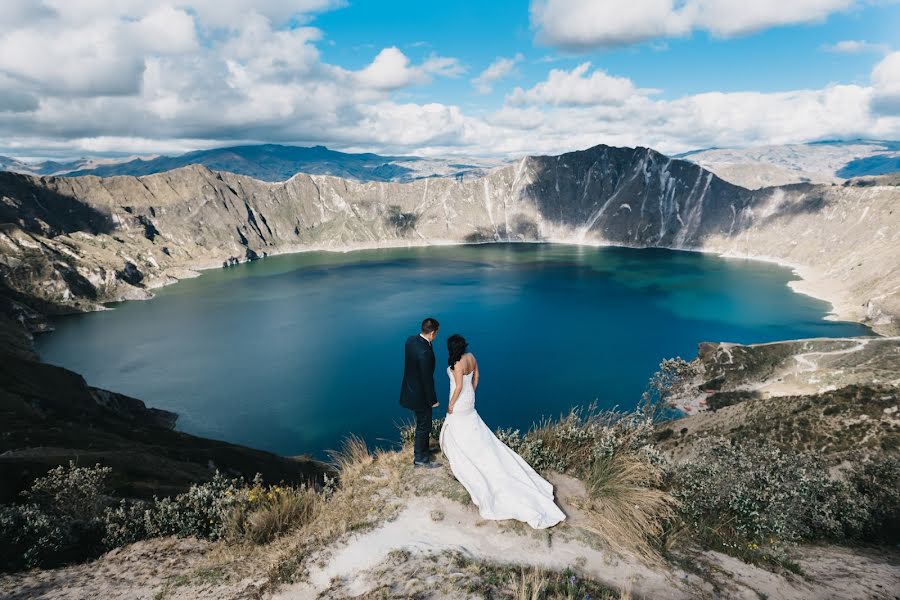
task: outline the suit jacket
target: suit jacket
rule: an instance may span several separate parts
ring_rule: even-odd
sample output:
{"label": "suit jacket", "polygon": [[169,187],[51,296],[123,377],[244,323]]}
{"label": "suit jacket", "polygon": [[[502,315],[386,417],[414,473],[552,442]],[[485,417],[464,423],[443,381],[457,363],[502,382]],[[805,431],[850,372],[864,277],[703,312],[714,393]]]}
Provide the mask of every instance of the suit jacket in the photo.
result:
{"label": "suit jacket", "polygon": [[435,357],[431,344],[420,335],[415,335],[408,338],[405,345],[405,352],[404,371],[400,394],[400,404],[405,407],[414,411],[430,409],[437,401],[434,383]]}

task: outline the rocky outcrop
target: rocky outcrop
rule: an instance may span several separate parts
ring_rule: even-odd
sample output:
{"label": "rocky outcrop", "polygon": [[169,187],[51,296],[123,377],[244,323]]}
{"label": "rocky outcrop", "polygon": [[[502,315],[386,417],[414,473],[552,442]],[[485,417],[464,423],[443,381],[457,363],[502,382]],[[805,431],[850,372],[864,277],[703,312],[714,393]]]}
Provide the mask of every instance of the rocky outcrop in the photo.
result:
{"label": "rocky outcrop", "polygon": [[900,215],[900,188],[883,185],[865,187],[798,185],[752,191],[728,183],[690,162],[671,159],[650,149],[599,147],[557,156],[529,157],[477,179],[429,178],[408,183],[358,182],[333,177],[300,174],[283,183],[269,183],[195,166],[144,177],[37,178],[9,173],[0,173],[0,279],[10,288],[51,308],[84,309],[111,300],[148,297],[152,288],[192,274],[195,270],[291,251],[490,241],[547,241],[688,249],[779,261],[795,267],[804,279],[792,284],[796,290],[832,301],[836,316],[868,323],[879,332],[894,333],[900,329]]}

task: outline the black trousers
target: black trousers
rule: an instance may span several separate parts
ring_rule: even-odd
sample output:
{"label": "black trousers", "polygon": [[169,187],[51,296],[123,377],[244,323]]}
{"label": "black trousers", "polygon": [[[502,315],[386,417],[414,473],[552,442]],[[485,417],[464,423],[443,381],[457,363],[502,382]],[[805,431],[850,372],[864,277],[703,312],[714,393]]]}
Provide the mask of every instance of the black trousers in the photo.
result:
{"label": "black trousers", "polygon": [[424,410],[415,411],[415,420],[416,422],[414,444],[414,460],[417,462],[428,462],[430,458],[429,452],[430,438],[432,426],[432,408]]}

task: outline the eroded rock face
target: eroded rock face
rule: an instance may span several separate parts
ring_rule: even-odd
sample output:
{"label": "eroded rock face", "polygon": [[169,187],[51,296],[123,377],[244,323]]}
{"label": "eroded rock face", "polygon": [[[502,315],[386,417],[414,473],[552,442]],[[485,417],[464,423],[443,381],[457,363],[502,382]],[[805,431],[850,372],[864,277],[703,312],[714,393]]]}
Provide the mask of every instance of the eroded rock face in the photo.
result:
{"label": "eroded rock face", "polygon": [[862,321],[887,334],[900,330],[900,210],[900,188],[878,185],[872,187],[800,185],[752,191],[727,183],[693,163],[668,158],[651,149],[599,147],[552,157],[529,157],[477,179],[429,178],[408,183],[358,182],[327,176],[298,175],[283,183],[269,183],[195,166],[144,177],[37,178],[9,173],[0,173],[0,278],[11,288],[54,307],[84,309],[105,301],[149,296],[149,289],[191,274],[192,270],[304,249],[346,249],[381,246],[484,241],[553,241],[706,250],[735,256],[768,258],[795,265],[804,279],[793,283],[794,289],[831,300],[839,317]]}

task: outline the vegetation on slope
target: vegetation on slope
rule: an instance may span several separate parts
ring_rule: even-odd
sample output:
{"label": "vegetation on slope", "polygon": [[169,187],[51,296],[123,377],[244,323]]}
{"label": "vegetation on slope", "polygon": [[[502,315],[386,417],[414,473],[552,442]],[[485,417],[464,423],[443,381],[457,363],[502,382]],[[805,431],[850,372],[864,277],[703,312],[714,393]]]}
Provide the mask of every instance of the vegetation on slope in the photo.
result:
{"label": "vegetation on slope", "polygon": [[[671,426],[656,409],[678,385],[684,361],[666,361],[653,381],[642,409],[631,413],[583,411],[540,424],[528,432],[499,430],[500,437],[543,473],[563,472],[583,482],[583,495],[573,501],[583,518],[567,521],[549,533],[553,536],[575,536],[614,554],[631,554],[650,564],[676,559],[692,548],[712,548],[770,568],[796,569],[790,554],[795,544],[813,542],[848,544],[896,541],[900,522],[900,465],[895,452],[885,451],[847,462],[838,470],[816,452],[765,443],[764,439],[708,437],[696,444],[692,456],[675,461],[659,449],[659,433]],[[108,467],[60,467],[34,482],[15,503],[0,507],[0,563],[6,569],[59,564],[96,556],[99,552],[142,539],[174,535],[226,541],[230,552],[242,553],[229,568],[267,572],[267,586],[304,580],[322,552],[350,532],[365,532],[395,518],[412,496],[441,496],[468,504],[466,491],[446,472],[425,474],[412,468],[410,443],[397,450],[369,450],[362,439],[351,437],[333,459],[338,477],[314,486],[279,486],[218,476],[183,493],[154,500],[114,500],[105,495],[112,472]],[[576,564],[568,573],[485,563],[449,554],[432,556],[428,568],[463,574],[469,594],[503,598],[567,598],[576,589],[581,596],[617,598],[620,593],[583,577]],[[402,573],[404,556],[392,554],[384,568]],[[422,569],[422,562],[410,560],[409,569]],[[516,522],[504,525],[518,532]]]}

